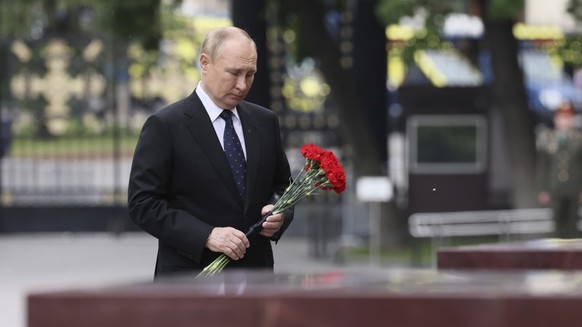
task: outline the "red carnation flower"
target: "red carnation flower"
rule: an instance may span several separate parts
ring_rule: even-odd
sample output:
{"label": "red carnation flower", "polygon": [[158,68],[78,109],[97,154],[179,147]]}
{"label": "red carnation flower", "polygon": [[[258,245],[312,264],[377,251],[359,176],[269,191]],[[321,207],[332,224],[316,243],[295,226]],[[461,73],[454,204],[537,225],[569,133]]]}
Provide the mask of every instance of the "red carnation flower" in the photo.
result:
{"label": "red carnation flower", "polygon": [[[246,234],[250,240],[262,230],[262,225],[266,218],[272,214],[280,213],[293,206],[301,199],[312,194],[318,190],[327,190],[332,189],[338,194],[344,191],[346,186],[346,179],[343,168],[334,154],[330,151],[326,151],[313,144],[309,144],[301,146],[301,153],[306,159],[304,169],[300,170],[298,174],[279,199],[274,205],[270,213],[266,215],[254,225],[249,230]],[[228,264],[230,260],[225,254],[222,254],[204,269],[198,276],[206,276],[219,272]]]}
{"label": "red carnation flower", "polygon": [[326,152],[326,151],[317,146],[313,144],[306,144],[308,145],[303,145],[301,148],[301,152],[303,156],[307,159],[311,160],[320,161],[321,156]]}

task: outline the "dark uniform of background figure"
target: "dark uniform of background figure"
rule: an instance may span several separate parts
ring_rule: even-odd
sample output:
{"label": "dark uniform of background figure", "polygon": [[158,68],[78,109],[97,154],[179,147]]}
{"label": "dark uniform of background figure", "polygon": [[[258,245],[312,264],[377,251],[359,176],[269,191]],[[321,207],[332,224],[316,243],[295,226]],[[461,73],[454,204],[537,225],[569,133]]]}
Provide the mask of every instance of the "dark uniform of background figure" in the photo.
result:
{"label": "dark uniform of background figure", "polygon": [[544,206],[549,206],[553,209],[554,219],[556,226],[556,237],[565,238],[575,238],[581,235],[577,228],[579,203],[582,199],[582,132],[574,127],[575,109],[567,103],[560,106],[554,113],[554,129],[545,128],[540,131],[537,139],[538,161],[537,169],[538,173],[538,183],[540,191],[538,195],[538,202]]}

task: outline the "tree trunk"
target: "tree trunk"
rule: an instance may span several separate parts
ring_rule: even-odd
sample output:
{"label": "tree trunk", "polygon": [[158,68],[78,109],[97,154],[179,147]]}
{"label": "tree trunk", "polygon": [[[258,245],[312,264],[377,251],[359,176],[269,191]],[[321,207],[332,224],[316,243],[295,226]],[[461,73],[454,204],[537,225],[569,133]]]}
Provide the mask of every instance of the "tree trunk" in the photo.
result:
{"label": "tree trunk", "polygon": [[488,0],[479,1],[485,28],[485,39],[486,45],[491,55],[491,63],[493,75],[492,90],[495,109],[499,111],[503,119],[505,136],[511,166],[513,187],[512,192],[513,208],[527,208],[535,206],[535,187],[534,183],[536,154],[535,149],[534,118],[528,106],[523,74],[518,61],[518,45],[513,33],[514,21],[509,19],[499,20],[494,20],[488,17]]}
{"label": "tree trunk", "polygon": [[361,107],[361,113],[364,117],[374,140],[375,151],[378,155],[382,170],[386,168],[387,152],[387,90],[386,86],[387,74],[387,58],[385,26],[377,18],[374,10],[377,0],[358,0],[356,5],[353,23],[353,71],[357,101]]}
{"label": "tree trunk", "polygon": [[[339,43],[327,31],[324,25],[325,10],[321,1],[301,0],[293,0],[286,2],[299,17],[299,33],[309,52],[318,62],[327,82],[331,87],[331,96],[341,122],[340,132],[344,140],[352,150],[352,159],[356,176],[385,176],[387,165],[387,134],[386,87],[387,57],[385,31],[375,15],[374,9],[376,0],[359,0],[351,14],[353,14],[353,67],[342,67],[341,62],[342,54],[339,49]],[[394,201],[383,203],[380,209],[381,221],[377,228],[381,230],[381,247],[385,248],[403,243],[406,233],[403,229],[405,224]]]}
{"label": "tree trunk", "polygon": [[[286,2],[287,6],[297,14],[299,27],[299,33],[310,53],[318,62],[327,82],[331,88],[331,96],[341,122],[340,133],[346,143],[352,151],[352,162],[357,175],[382,175],[384,166],[381,160],[373,133],[367,121],[364,108],[357,98],[355,81],[350,69],[345,69],[340,65],[341,55],[338,44],[327,31],[324,24],[325,10],[321,1],[305,0],[290,0]],[[371,87],[369,81],[366,86]],[[381,85],[386,85],[384,80]]]}
{"label": "tree trunk", "polygon": [[[362,108],[361,113],[375,142],[373,145],[378,156],[380,170],[385,176],[387,173],[388,148],[387,143],[388,127],[387,114],[387,90],[386,86],[387,74],[387,56],[385,26],[379,22],[375,12],[376,0],[358,0],[356,5],[353,26],[353,46],[354,60],[353,73],[355,82],[356,100]],[[394,200],[381,204],[380,211],[380,226],[376,226],[380,232],[380,245],[383,249],[402,244],[407,234],[407,222],[402,218]]]}
{"label": "tree trunk", "polygon": [[265,0],[231,0],[231,13],[234,26],[238,27],[248,32],[255,42],[257,47],[258,58],[257,62],[258,74],[255,75],[253,86],[245,99],[266,107],[271,107],[271,97],[270,93],[271,87],[270,79],[269,54],[267,50],[267,28],[265,11],[266,7]]}

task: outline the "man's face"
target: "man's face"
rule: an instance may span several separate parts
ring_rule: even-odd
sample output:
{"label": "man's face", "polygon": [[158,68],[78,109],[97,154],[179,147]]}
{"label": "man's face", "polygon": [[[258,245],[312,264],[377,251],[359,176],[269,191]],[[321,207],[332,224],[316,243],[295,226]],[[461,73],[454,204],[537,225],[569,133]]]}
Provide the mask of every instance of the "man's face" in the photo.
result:
{"label": "man's face", "polygon": [[211,61],[209,56],[203,53],[201,54],[200,59],[202,78],[202,86],[205,91],[216,104],[223,109],[231,109],[237,106],[247,95],[252,85],[257,68],[257,55],[254,45],[246,39],[229,39],[218,52],[215,60]]}
{"label": "man's face", "polygon": [[561,130],[567,130],[573,128],[575,119],[574,120],[574,115],[566,114],[556,114],[554,118],[554,122],[556,129]]}

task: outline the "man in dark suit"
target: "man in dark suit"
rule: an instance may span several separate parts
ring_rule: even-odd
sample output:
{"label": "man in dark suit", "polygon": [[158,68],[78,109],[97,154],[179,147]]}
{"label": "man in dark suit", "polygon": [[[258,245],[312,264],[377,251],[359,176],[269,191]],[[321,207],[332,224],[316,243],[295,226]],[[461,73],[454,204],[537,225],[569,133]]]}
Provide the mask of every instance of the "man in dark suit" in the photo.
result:
{"label": "man in dark suit", "polygon": [[[271,240],[277,241],[293,219],[293,210],[268,217],[259,236],[250,240],[244,235],[247,230],[268,212],[290,182],[290,169],[281,141],[278,119],[272,111],[243,100],[250,90],[257,67],[256,45],[247,33],[235,27],[226,27],[210,31],[203,42],[199,59],[201,80],[191,95],[156,112],[147,119],[141,132],[132,163],[128,193],[128,204],[130,216],[135,223],[159,240],[155,277],[168,274],[199,271],[224,252],[232,261],[226,268],[260,268],[273,269],[274,264]],[[233,156],[240,158],[233,170],[229,161]]]}

